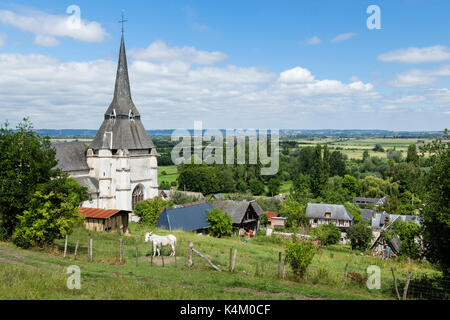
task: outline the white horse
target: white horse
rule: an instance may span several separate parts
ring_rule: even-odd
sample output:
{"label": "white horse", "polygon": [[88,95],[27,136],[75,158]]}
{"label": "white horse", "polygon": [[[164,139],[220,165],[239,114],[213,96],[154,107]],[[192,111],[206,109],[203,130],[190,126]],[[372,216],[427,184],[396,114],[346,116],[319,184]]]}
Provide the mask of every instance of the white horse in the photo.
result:
{"label": "white horse", "polygon": [[174,235],[161,236],[157,235],[152,235],[152,232],[147,232],[145,235],[145,242],[147,242],[151,241],[153,244],[153,256],[155,256],[157,250],[159,256],[160,254],[160,247],[170,245],[172,250],[170,256],[175,256],[176,238]]}

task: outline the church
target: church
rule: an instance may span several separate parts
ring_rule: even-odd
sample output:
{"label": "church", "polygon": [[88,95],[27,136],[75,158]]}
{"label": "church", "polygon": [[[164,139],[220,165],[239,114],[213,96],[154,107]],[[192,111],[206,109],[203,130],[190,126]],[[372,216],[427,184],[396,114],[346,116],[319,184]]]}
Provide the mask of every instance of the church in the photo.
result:
{"label": "church", "polygon": [[82,207],[106,209],[117,209],[131,212],[137,202],[158,196],[157,171],[157,159],[158,155],[155,146],[142,125],[140,113],[132,101],[123,31],[122,34],[119,57],[113,99],[104,116],[103,122],[91,144],[80,142],[54,143],[58,163],[57,167],[61,169],[77,180],[80,184],[88,188],[90,199],[82,204]]}

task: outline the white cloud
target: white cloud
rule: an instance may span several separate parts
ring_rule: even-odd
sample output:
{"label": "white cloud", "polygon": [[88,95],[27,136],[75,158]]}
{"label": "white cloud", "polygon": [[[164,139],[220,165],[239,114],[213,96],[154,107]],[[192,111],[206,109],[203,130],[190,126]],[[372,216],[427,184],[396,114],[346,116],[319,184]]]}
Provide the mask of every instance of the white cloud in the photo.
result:
{"label": "white cloud", "polygon": [[[189,123],[195,118],[218,122],[217,127],[224,127],[226,123],[238,126],[259,120],[269,123],[274,114],[286,115],[289,121],[297,117],[314,112],[323,112],[337,114],[341,111],[358,109],[361,105],[380,97],[372,84],[357,81],[348,83],[330,79],[317,80],[308,69],[297,67],[278,73],[262,68],[252,67],[200,65],[218,61],[217,55],[198,54],[199,50],[191,48],[170,47],[164,44],[158,54],[153,53],[143,58],[151,58],[156,61],[137,59],[137,54],[129,62],[129,72],[134,101],[143,116],[144,122],[147,129],[158,127],[176,127],[176,123]],[[42,55],[0,54],[0,69],[2,73],[0,80],[0,104],[2,108],[1,120],[19,120],[29,115],[37,127],[63,128],[74,127],[73,119],[79,119],[78,127],[97,129],[112,98],[117,62],[104,60],[85,62],[65,62]]]}
{"label": "white cloud", "polygon": [[314,77],[309,70],[299,67],[295,67],[295,68],[287,70],[281,73],[280,76],[279,80],[280,82],[289,83],[310,83],[314,81]]}
{"label": "white cloud", "polygon": [[337,35],[337,36],[330,41],[333,43],[335,43],[347,40],[357,35],[356,33],[352,32],[347,32],[349,33],[345,33]]}
{"label": "white cloud", "polygon": [[5,45],[7,36],[6,33],[2,32],[1,34],[0,32],[0,48],[4,47]]}
{"label": "white cloud", "polygon": [[85,42],[102,42],[107,35],[105,29],[97,22],[91,22],[81,19],[76,21],[73,16],[67,15],[54,15],[39,11],[35,11],[28,13],[19,14],[8,10],[0,10],[0,22],[6,25],[12,26],[26,32],[35,33],[35,43],[39,45],[49,46],[50,45],[57,45],[57,37],[63,37]]}
{"label": "white cloud", "polygon": [[389,103],[400,104],[411,104],[418,103],[422,102],[426,100],[425,97],[416,95],[407,95],[409,96],[405,96],[395,99],[390,99],[384,100]]}
{"label": "white cloud", "polygon": [[438,45],[436,46],[420,48],[412,47],[398,50],[382,54],[378,56],[379,60],[387,62],[398,62],[408,64],[420,63],[429,62],[440,62],[450,60],[450,49],[444,46]]}
{"label": "white cloud", "polygon": [[439,78],[443,77],[450,76],[450,65],[445,65],[438,68],[429,70],[417,69],[413,69],[405,71],[396,75],[394,79],[389,82],[390,86],[402,88],[413,87],[429,87],[437,85],[442,80]]}
{"label": "white cloud", "polygon": [[308,45],[316,45],[321,43],[320,37],[319,39],[317,36],[314,36],[314,37],[307,39],[306,42]]}
{"label": "white cloud", "polygon": [[39,35],[36,35],[34,42],[37,45],[47,47],[51,47],[59,45],[59,42],[55,37],[43,35],[37,34]]}
{"label": "white cloud", "polygon": [[227,59],[227,55],[221,52],[211,52],[198,50],[193,47],[170,47],[163,41],[157,40],[144,49],[138,49],[130,50],[130,56],[136,59],[162,62],[173,61],[182,61],[191,64],[210,65]]}

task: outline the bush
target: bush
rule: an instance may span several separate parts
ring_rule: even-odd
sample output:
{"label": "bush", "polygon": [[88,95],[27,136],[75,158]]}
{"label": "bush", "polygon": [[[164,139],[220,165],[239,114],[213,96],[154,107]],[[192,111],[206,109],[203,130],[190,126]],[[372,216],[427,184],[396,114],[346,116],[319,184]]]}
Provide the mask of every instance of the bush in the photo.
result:
{"label": "bush", "polygon": [[286,255],[290,265],[294,273],[294,275],[300,277],[302,280],[308,267],[311,263],[316,252],[316,249],[312,242],[304,240],[299,241],[295,241],[289,244],[286,250]]}
{"label": "bush", "polygon": [[175,191],[171,193],[171,200],[174,204],[179,205],[200,201],[200,197],[190,196],[184,193]]}
{"label": "bush", "polygon": [[253,179],[251,179],[249,184],[250,190],[253,195],[261,195],[264,193],[265,189],[264,183],[261,181],[255,178]]}
{"label": "bush", "polygon": [[347,234],[347,238],[351,241],[351,245],[352,249],[355,249],[366,250],[369,244],[372,239],[372,231],[370,227],[363,223],[357,223],[348,230]]}
{"label": "bush", "polygon": [[341,237],[341,232],[340,234],[339,228],[332,223],[327,223],[329,224],[323,224],[316,228],[312,231],[313,235],[317,237],[321,242],[324,245],[330,245],[337,244],[339,241]]}
{"label": "bush", "polygon": [[158,197],[154,197],[156,198],[144,200],[137,203],[134,210],[134,214],[141,218],[140,219],[139,223],[145,224],[151,226],[155,226],[158,218],[163,210],[167,207],[172,205],[173,203],[162,199]]}
{"label": "bush", "polygon": [[225,213],[218,209],[214,209],[212,210],[208,210],[207,217],[208,221],[211,226],[210,235],[217,237],[230,236],[232,233],[232,220],[231,216]]}
{"label": "bush", "polygon": [[69,199],[64,194],[51,192],[48,194],[43,194],[38,191],[33,196],[26,209],[22,214],[18,216],[18,223],[12,236],[13,241],[18,247],[27,248],[31,246],[36,246],[43,247],[52,243],[56,239],[62,238],[71,233],[74,226],[78,223],[82,222],[83,218],[79,212],[78,203],[75,198]]}
{"label": "bush", "polygon": [[162,190],[168,190],[170,189],[170,185],[168,181],[162,181],[159,186],[159,189]]}

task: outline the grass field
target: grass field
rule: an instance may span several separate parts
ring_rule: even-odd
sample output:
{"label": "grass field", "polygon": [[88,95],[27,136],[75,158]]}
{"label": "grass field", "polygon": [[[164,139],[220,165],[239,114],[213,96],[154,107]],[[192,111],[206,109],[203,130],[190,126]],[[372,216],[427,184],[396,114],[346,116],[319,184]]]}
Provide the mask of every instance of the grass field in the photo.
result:
{"label": "grass field", "polygon": [[[403,151],[403,156],[406,157],[406,153],[409,145],[412,144],[419,146],[432,141],[432,139],[420,139],[404,138],[400,139],[390,138],[374,138],[356,139],[348,138],[344,139],[328,138],[317,138],[313,140],[309,139],[295,139],[298,146],[313,146],[319,143],[322,144],[326,143],[331,151],[338,150],[347,155],[351,159],[362,159],[363,151],[368,150],[370,156],[376,156],[382,158],[386,158],[386,150],[394,148],[399,151]],[[372,150],[376,144],[380,144],[385,150],[385,152],[375,152]]]}
{"label": "grass field", "polygon": [[[158,184],[161,184],[161,182],[166,181],[170,183],[175,181],[178,177],[177,166],[173,165],[171,166],[159,166],[158,169]],[[173,188],[177,189],[174,187],[173,187]]]}
{"label": "grass field", "polygon": [[[305,279],[300,282],[296,282],[288,265],[285,280],[278,280],[278,252],[284,252],[285,242],[278,238],[258,236],[245,243],[243,238],[235,237],[220,239],[177,231],[171,232],[177,236],[177,261],[166,256],[164,268],[160,257],[155,258],[151,264],[150,254],[151,246],[143,241],[143,234],[150,229],[131,222],[130,228],[133,236],[123,236],[125,262],[119,263],[119,234],[104,234],[78,229],[69,238],[68,255],[63,259],[64,240],[58,240],[53,249],[41,250],[36,249],[26,250],[19,249],[9,243],[0,242],[0,298],[7,299],[225,299],[393,299],[391,267],[395,267],[397,274],[401,281],[405,279],[407,270],[413,271],[413,277],[425,273],[429,274],[437,272],[427,263],[396,261],[382,261],[378,258],[353,252],[347,247],[337,246],[320,250],[316,255]],[[381,290],[368,290],[364,283],[348,278],[344,291],[340,289],[346,262],[349,263],[349,272],[358,273],[364,277],[368,265],[378,265],[381,269]],[[201,257],[194,255],[192,268],[187,268],[187,240],[192,240],[196,249],[210,258],[213,263],[224,271],[219,272],[214,270]],[[66,286],[67,277],[66,266],[77,265],[81,270],[81,290],[69,290]],[[232,274],[228,270],[230,248],[237,249],[236,267]],[[87,238],[93,238],[93,262],[87,262]],[[76,240],[79,240],[78,254],[75,261],[74,252]],[[136,257],[135,236],[138,240],[138,264],[136,267]],[[168,234],[163,230],[158,230],[158,234]],[[169,249],[162,251],[168,256]]]}

